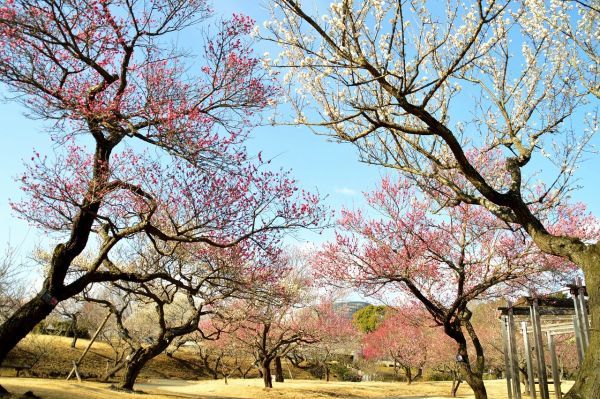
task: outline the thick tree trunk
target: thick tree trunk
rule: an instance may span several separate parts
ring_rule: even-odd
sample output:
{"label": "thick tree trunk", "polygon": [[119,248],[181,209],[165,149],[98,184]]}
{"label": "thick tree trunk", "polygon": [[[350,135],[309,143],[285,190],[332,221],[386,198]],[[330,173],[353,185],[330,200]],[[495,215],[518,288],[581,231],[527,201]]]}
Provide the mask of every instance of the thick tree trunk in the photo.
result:
{"label": "thick tree trunk", "polygon": [[119,385],[119,388],[124,390],[133,391],[134,385],[137,378],[143,367],[147,361],[139,359],[135,359],[127,363],[125,370],[125,372]]}
{"label": "thick tree trunk", "polygon": [[275,381],[278,382],[283,383],[284,381],[284,375],[282,367],[281,359],[280,355],[275,358]]}
{"label": "thick tree trunk", "polygon": [[108,178],[107,174],[111,152],[117,143],[108,145],[97,143],[94,157],[93,176],[88,188],[85,198],[93,198],[92,201],[85,199],[80,210],[72,221],[71,234],[68,241],[57,245],[52,254],[48,275],[44,282],[43,290],[32,299],[16,310],[14,314],[0,326],[0,364],[4,361],[9,351],[13,349],[29,332],[50,313],[59,301],[75,295],[83,290],[85,286],[66,292],[60,292],[64,287],[64,282],[72,261],[85,249],[96,216],[103,197],[98,193],[98,189],[104,186]]}
{"label": "thick tree trunk", "polygon": [[464,379],[473,391],[475,399],[487,399],[487,393],[482,377],[473,373],[469,373],[472,374],[468,376]]}
{"label": "thick tree trunk", "polygon": [[[445,332],[458,343],[458,354],[462,360],[458,362],[460,373],[464,379],[474,392],[475,399],[487,399],[487,392],[483,380],[483,373],[485,360],[483,350],[476,334],[468,319],[462,319],[462,327],[457,325],[445,326]],[[474,347],[477,354],[474,365],[471,365],[467,348],[467,341],[462,329],[463,327],[467,329],[471,342]]]}
{"label": "thick tree trunk", "polygon": [[405,375],[407,380],[407,384],[410,385],[412,382],[413,381],[411,368],[406,366],[404,366]]}
{"label": "thick tree trunk", "polygon": [[[108,169],[111,152],[116,143],[110,145],[97,143],[94,157],[93,174],[85,197],[93,200],[85,199],[79,211],[72,220],[71,234],[68,241],[57,245],[53,251],[48,274],[43,285],[43,290],[32,299],[19,308],[11,317],[0,326],[0,364],[4,360],[8,352],[40,322],[48,315],[60,300],[64,300],[81,292],[85,286],[66,292],[63,291],[65,279],[72,261],[84,251],[103,197],[98,191],[106,182],[108,178]],[[43,301],[43,293],[47,294]]]}
{"label": "thick tree trunk", "polygon": [[590,332],[590,343],[576,378],[575,384],[564,397],[566,399],[587,399],[600,398],[600,248],[597,246],[589,249],[588,253],[581,257],[580,264],[584,271],[586,287],[589,297],[589,309],[591,325]]}
{"label": "thick tree trunk", "polygon": [[139,374],[148,361],[154,358],[164,351],[173,340],[162,339],[150,346],[137,351],[131,357],[126,363],[124,375],[119,386],[120,389],[132,391],[136,380]]}
{"label": "thick tree trunk", "polygon": [[8,352],[14,348],[34,327],[48,316],[54,308],[42,300],[42,295],[38,294],[33,298],[15,311],[0,327],[0,364],[5,359]]}
{"label": "thick tree trunk", "polygon": [[272,381],[270,367],[271,359],[264,359],[262,363],[262,371],[264,384],[265,388],[273,388]]}
{"label": "thick tree trunk", "polygon": [[487,392],[483,380],[482,375],[473,371],[463,365],[461,368],[461,374],[464,379],[474,392],[475,399],[487,399]]}

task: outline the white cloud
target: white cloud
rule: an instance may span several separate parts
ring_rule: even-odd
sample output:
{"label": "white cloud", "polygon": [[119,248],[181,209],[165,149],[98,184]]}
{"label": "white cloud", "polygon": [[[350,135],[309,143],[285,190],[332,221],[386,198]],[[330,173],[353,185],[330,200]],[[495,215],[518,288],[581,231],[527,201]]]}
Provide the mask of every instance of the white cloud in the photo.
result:
{"label": "white cloud", "polygon": [[336,193],[348,196],[355,196],[357,193],[357,191],[350,188],[344,187],[340,188],[336,187],[335,190]]}

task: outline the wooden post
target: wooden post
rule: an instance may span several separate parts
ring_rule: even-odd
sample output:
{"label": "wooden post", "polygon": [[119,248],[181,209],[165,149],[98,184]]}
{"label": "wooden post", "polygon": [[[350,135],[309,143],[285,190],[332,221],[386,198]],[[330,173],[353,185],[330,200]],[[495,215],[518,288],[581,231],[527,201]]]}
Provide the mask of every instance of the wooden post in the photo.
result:
{"label": "wooden post", "polygon": [[579,366],[581,366],[583,359],[584,353],[582,340],[581,335],[581,331],[580,329],[577,315],[573,315],[574,333],[575,333],[576,343],[577,352],[578,358],[578,362]]}
{"label": "wooden post", "polygon": [[105,318],[92,337],[88,345],[82,354],[77,361],[73,361],[73,367],[65,380],[69,380],[74,372],[80,382],[81,380],[78,373],[78,367],[86,355],[99,334],[100,332],[107,322],[111,315],[110,311]]}
{"label": "wooden post", "polygon": [[547,334],[548,343],[551,357],[552,370],[554,387],[555,391],[555,395],[556,399],[562,399],[560,377],[558,367],[558,363],[556,353],[556,349],[554,339],[554,337],[549,330]]}
{"label": "wooden post", "polygon": [[513,399],[512,392],[512,374],[511,370],[512,368],[511,363],[509,359],[509,344],[507,326],[507,317],[502,315],[500,322],[503,341],[503,347],[505,366],[505,373],[506,381],[507,385],[508,399]]}
{"label": "wooden post", "polygon": [[545,361],[541,328],[541,323],[538,305],[538,299],[534,297],[530,310],[532,325],[534,330],[533,333],[535,345],[538,370],[538,375],[540,395],[541,399],[549,399],[549,395],[547,381]]}
{"label": "wooden post", "polygon": [[510,349],[510,357],[512,369],[513,391],[515,399],[521,399],[521,391],[519,370],[518,363],[518,355],[516,342],[515,329],[514,316],[513,314],[512,303],[508,302],[509,307],[508,312],[508,333]]}
{"label": "wooden post", "polygon": [[522,320],[521,324],[522,328],[522,332],[524,344],[525,357],[526,361],[528,375],[529,393],[530,398],[536,399],[535,384],[535,379],[532,361],[531,354],[531,348],[529,343],[529,339],[527,329],[527,322]]}
{"label": "wooden post", "polygon": [[72,372],[74,371],[75,374],[78,381],[79,382],[81,382],[82,381],[78,371],[78,366],[74,360],[73,363],[73,367]]}
{"label": "wooden post", "polygon": [[583,333],[584,343],[584,354],[587,349],[589,345],[589,320],[586,302],[585,299],[585,288],[582,284],[581,279],[578,279],[578,293],[577,297],[579,302],[580,315],[581,323],[581,329]]}
{"label": "wooden post", "polygon": [[[574,288],[572,288],[570,292],[572,297],[574,310],[575,312],[575,316],[577,320],[577,326],[576,332],[579,336],[580,339],[583,340],[582,333],[581,323],[581,319],[579,303],[578,298],[578,292],[577,288],[572,289]],[[582,340],[581,346],[583,352],[584,346],[584,344]],[[575,286],[576,287],[576,281],[574,284]]]}

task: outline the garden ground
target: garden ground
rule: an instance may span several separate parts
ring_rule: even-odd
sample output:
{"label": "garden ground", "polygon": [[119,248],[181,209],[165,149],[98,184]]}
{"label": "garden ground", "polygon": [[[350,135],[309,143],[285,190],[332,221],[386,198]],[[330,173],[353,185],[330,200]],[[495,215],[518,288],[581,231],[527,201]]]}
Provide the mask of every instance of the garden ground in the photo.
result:
{"label": "garden ground", "polygon": [[[262,387],[262,379],[231,379],[227,385],[223,380],[192,381],[176,380],[152,379],[136,384],[136,390],[144,392],[144,395],[120,392],[112,390],[109,384],[94,382],[84,382],[30,378],[0,378],[0,384],[17,396],[29,391],[44,399],[101,399],[105,398],[118,399],[176,399],[180,398],[227,399],[323,399],[337,398],[366,399],[449,398],[450,382],[417,382],[410,385],[399,382],[327,382],[316,380],[290,380],[280,384],[276,382],[272,390],[267,390]],[[490,399],[507,399],[505,380],[491,380],[485,382]],[[459,389],[458,397],[464,399],[473,397],[469,387],[464,383]],[[563,385],[565,391],[572,384],[566,381]]]}

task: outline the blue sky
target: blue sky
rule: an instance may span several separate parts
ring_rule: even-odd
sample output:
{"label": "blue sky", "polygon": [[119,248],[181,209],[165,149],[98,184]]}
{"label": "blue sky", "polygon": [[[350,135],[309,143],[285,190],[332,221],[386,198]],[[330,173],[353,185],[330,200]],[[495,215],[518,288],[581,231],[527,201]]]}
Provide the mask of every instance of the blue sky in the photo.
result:
{"label": "blue sky", "polygon": [[[359,206],[362,198],[361,191],[373,189],[384,172],[375,167],[365,165],[358,162],[355,149],[349,145],[330,142],[324,137],[314,135],[310,130],[302,127],[282,127],[264,126],[254,130],[251,138],[247,145],[251,154],[262,150],[264,159],[271,159],[274,166],[292,170],[294,176],[302,187],[312,191],[317,191],[327,197],[327,201],[334,209],[341,205],[350,206]],[[22,220],[10,209],[9,200],[18,199],[21,195],[18,184],[14,181],[24,170],[23,161],[30,158],[34,149],[42,153],[49,153],[53,150],[43,121],[29,119],[25,114],[27,110],[16,102],[6,101],[0,103],[0,114],[2,121],[0,128],[1,145],[0,150],[0,167],[3,172],[0,177],[0,252],[8,245],[19,248],[21,257],[26,257],[36,245],[46,246],[49,244],[43,233]],[[235,12],[253,16],[260,24],[267,17],[267,13],[253,1],[214,1],[215,15],[226,17]],[[297,240],[304,241],[320,241],[324,238],[308,231],[297,235]],[[179,39],[185,45],[193,40],[194,31]],[[265,45],[257,43],[257,54],[261,54],[268,50]]]}
{"label": "blue sky", "polygon": [[[355,150],[351,145],[329,142],[326,137],[315,135],[305,127],[279,127],[265,126],[255,130],[247,146],[252,154],[262,150],[265,158],[273,158],[274,165],[292,169],[294,175],[303,187],[328,196],[327,202],[334,208],[341,206],[359,207],[362,203],[361,192],[373,189],[382,175],[389,172],[360,163]],[[24,115],[25,109],[13,101],[0,103],[1,126],[0,167],[3,172],[0,179],[0,251],[9,243],[20,248],[20,256],[26,256],[36,244],[49,244],[42,233],[18,219],[8,206],[9,198],[18,199],[21,194],[14,180],[23,170],[23,160],[31,157],[33,149],[46,153],[51,151],[50,144],[43,122],[29,119]],[[600,158],[596,156],[584,164],[578,175],[583,188],[575,194],[574,199],[585,202],[596,215],[600,215],[600,206],[596,200],[600,194],[596,176],[600,169]],[[257,0],[216,0],[214,4],[215,13],[225,17],[235,12],[252,16],[260,25],[269,15]],[[298,236],[301,241],[323,240],[323,238],[306,232]],[[274,54],[277,50],[262,43],[257,43],[257,54],[268,51]]]}

